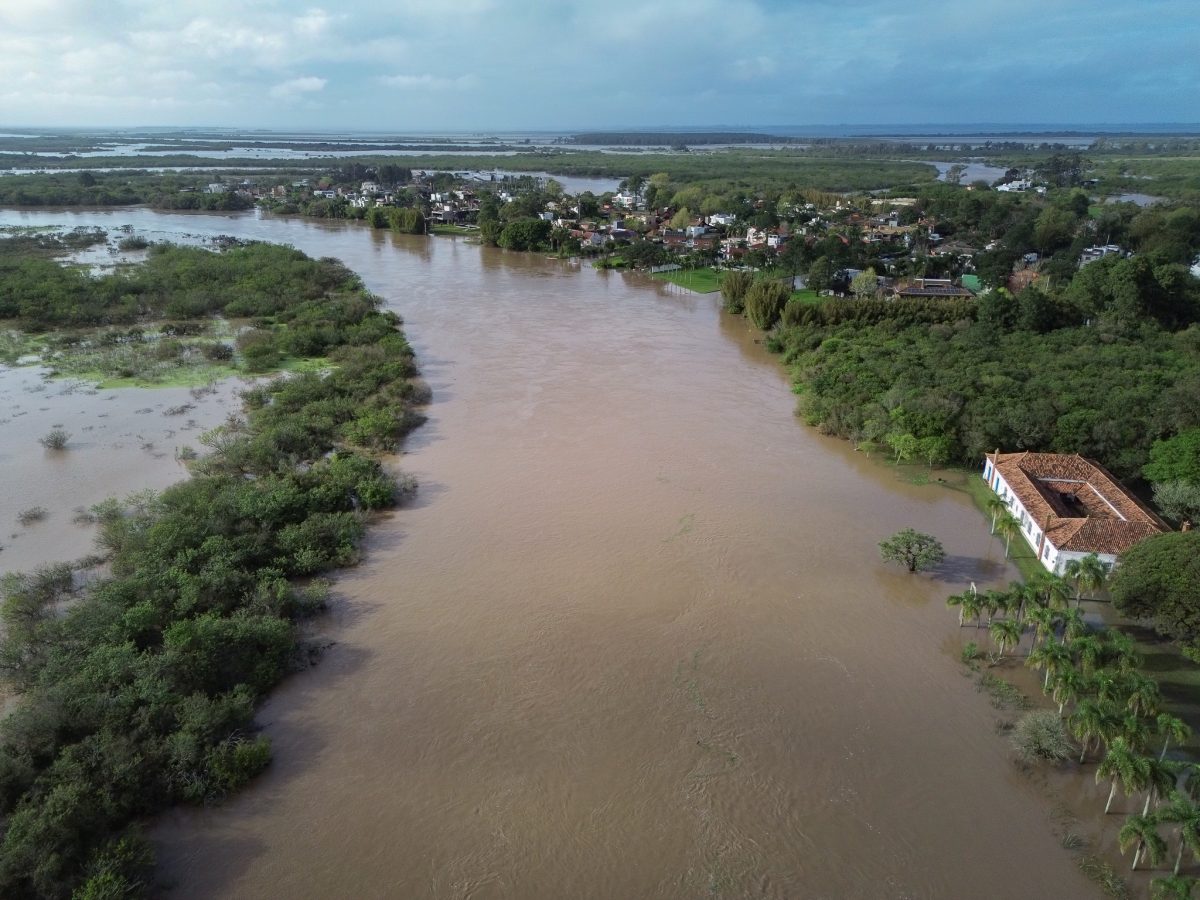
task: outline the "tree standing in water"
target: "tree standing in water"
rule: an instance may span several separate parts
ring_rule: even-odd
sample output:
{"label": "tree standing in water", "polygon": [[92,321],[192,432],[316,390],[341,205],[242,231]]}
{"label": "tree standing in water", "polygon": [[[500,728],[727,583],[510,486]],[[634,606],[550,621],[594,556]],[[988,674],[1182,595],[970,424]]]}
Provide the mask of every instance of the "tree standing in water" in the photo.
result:
{"label": "tree standing in water", "polygon": [[945,557],[944,548],[938,540],[931,535],[921,533],[909,528],[901,531],[879,544],[880,554],[884,560],[902,563],[910,573],[926,570],[937,566]]}

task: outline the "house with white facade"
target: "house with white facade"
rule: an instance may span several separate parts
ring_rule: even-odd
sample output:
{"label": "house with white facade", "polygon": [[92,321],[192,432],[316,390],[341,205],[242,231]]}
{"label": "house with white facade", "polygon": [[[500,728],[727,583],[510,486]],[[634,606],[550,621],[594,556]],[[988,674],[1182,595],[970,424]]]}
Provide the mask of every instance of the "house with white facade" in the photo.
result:
{"label": "house with white facade", "polygon": [[1145,538],[1170,530],[1165,523],[1118,483],[1111,474],[1094,461],[1075,455],[1026,452],[1005,454],[998,452],[986,456],[983,475],[991,490],[1006,501],[1014,517],[1021,523],[1021,535],[1047,570],[1062,575],[1068,562],[1094,553],[1107,565],[1112,566],[1120,555]]}

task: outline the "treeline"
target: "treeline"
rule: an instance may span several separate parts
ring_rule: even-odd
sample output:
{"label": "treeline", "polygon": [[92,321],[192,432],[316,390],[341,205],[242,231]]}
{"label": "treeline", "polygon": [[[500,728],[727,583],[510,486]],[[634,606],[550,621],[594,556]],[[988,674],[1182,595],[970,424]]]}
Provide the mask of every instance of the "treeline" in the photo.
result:
{"label": "treeline", "polygon": [[[238,789],[270,762],[269,741],[254,731],[254,705],[278,681],[310,659],[298,638],[297,622],[324,605],[323,583],[295,581],[356,562],[367,511],[393,506],[405,492],[374,458],[354,448],[389,449],[420,420],[413,354],[394,315],[383,311],[352,274],[332,260],[308,260],[288,248],[254,246],[218,255],[177,248],[159,251],[158,278],[197,266],[209,306],[315,324],[325,339],[331,371],[278,379],[246,392],[244,414],[204,437],[211,452],[193,465],[192,478],[160,493],[102,505],[93,510],[112,575],[75,594],[69,568],[57,567],[3,580],[1,669],[20,701],[0,725],[0,896],[103,899],[142,896],[150,891],[150,856],[133,823],[176,802],[213,802]],[[311,276],[276,285],[275,276],[299,265]]]}
{"label": "treeline", "polygon": [[[183,319],[220,314],[235,317],[274,317],[280,321],[294,319],[307,304],[320,303],[333,291],[359,287],[356,279],[339,261],[331,259],[312,260],[297,250],[255,242],[217,253],[193,247],[154,244],[145,263],[95,277],[77,268],[63,266],[48,260],[0,256],[0,319],[10,319],[23,331],[41,331],[49,328],[124,324],[164,318]],[[353,305],[364,308],[365,300],[356,300]]]}
{"label": "treeline", "polygon": [[590,132],[573,135],[569,142],[583,145],[640,146],[736,144],[781,144],[794,142],[793,138],[760,133],[732,132]]}
{"label": "treeline", "polygon": [[1051,295],[1030,287],[1015,297],[998,290],[935,321],[912,304],[877,303],[863,307],[853,301],[832,301],[812,313],[801,311],[772,335],[771,344],[793,368],[803,417],[824,431],[857,441],[905,446],[904,436],[942,441],[943,460],[973,465],[992,449],[1054,451],[1095,457],[1124,478],[1139,478],[1154,443],[1200,425],[1200,285],[1182,266],[1137,258],[1103,260],[1083,268],[1065,291]]}
{"label": "treeline", "polygon": [[231,191],[213,194],[203,193],[201,179],[182,179],[177,176],[163,176],[144,173],[94,173],[85,171],[76,173],[26,175],[0,178],[0,206],[30,207],[35,206],[95,206],[100,207],[147,204],[156,208],[221,211],[248,209],[254,204],[251,199]]}

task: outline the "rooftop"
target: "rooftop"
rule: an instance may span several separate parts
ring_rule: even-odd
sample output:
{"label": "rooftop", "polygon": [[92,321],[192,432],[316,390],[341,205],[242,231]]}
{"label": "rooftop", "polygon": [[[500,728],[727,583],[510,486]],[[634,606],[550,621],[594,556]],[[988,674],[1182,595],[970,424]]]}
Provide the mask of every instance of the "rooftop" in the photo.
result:
{"label": "rooftop", "polygon": [[1060,550],[1101,553],[1119,555],[1143,539],[1168,530],[1166,524],[1123,487],[1100,464],[1079,455],[1023,452],[1010,454],[994,453],[988,457],[1035,522],[1045,530],[1046,537]]}

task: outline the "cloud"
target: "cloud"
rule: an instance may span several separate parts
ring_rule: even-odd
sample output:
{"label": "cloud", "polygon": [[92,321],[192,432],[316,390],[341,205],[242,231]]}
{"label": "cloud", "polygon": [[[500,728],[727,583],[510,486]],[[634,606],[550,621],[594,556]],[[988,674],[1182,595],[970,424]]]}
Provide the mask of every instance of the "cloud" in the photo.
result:
{"label": "cloud", "polygon": [[314,8],[293,20],[293,28],[296,33],[309,37],[318,37],[328,30],[332,20],[330,16],[323,10]]}
{"label": "cloud", "polygon": [[[0,0],[0,125],[162,125],[215,124],[296,127],[298,103],[321,99],[323,127],[417,130],[625,127],[833,123],[1104,121],[1194,120],[1200,77],[1194,49],[1200,42],[1193,0],[974,0],[949,7],[935,0],[609,0],[601,4],[537,0],[302,0],[176,0],[158,4],[141,0]],[[265,96],[284,101],[265,108],[251,101]],[[1117,64],[1122,59],[1140,60],[1135,70]]]}
{"label": "cloud", "polygon": [[377,80],[385,86],[405,90],[431,90],[435,91],[450,90],[467,90],[478,85],[479,79],[470,73],[451,78],[431,74],[411,75],[399,75],[381,76]]}
{"label": "cloud", "polygon": [[269,92],[270,96],[278,99],[291,100],[309,94],[322,91],[327,83],[327,79],[314,76],[305,76],[296,78],[274,85]]}

